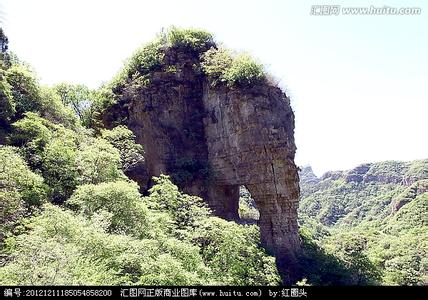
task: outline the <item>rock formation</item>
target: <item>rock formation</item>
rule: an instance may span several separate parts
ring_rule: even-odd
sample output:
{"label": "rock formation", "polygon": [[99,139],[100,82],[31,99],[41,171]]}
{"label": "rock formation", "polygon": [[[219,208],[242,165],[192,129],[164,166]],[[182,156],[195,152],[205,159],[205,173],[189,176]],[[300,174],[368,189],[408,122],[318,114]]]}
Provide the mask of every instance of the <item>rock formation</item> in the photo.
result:
{"label": "rock formation", "polygon": [[[255,200],[260,213],[259,222],[262,242],[266,249],[276,256],[279,269],[286,283],[291,283],[297,279],[298,269],[296,257],[300,250],[297,220],[297,213],[299,194],[299,180],[294,158],[296,148],[294,141],[294,116],[289,100],[281,89],[265,81],[249,86],[229,86],[225,84],[213,85],[204,73],[200,71],[200,56],[190,48],[179,48],[165,49],[161,69],[150,74],[150,85],[129,85],[118,92],[119,101],[108,109],[103,116],[104,125],[111,128],[119,124],[126,124],[135,134],[138,142],[144,146],[148,175],[157,176],[162,173],[171,175],[176,184],[185,192],[203,197],[217,215],[230,220],[238,220],[239,185],[245,185]],[[140,177],[138,181],[142,187],[146,187],[149,182],[143,182]]]}

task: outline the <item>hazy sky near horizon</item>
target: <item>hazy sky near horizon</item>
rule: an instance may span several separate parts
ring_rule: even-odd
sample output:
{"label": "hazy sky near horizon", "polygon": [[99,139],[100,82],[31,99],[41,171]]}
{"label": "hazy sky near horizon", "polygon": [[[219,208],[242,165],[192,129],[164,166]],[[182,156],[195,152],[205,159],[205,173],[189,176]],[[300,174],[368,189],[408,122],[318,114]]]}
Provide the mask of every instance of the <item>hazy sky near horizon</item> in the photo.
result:
{"label": "hazy sky near horizon", "polygon": [[[310,164],[318,175],[328,170],[349,169],[361,163],[386,160],[407,160],[428,158],[428,3],[424,1],[364,1],[352,2],[348,1],[212,0],[105,1],[99,0],[0,0],[2,24],[9,39],[10,49],[36,69],[42,83],[49,85],[63,81],[86,84],[93,89],[110,79],[139,45],[152,39],[161,29],[171,25],[202,28],[212,32],[218,41],[231,48],[249,52],[265,64],[267,70],[280,80],[280,84],[291,98],[296,117],[295,137],[297,146],[296,163],[300,165]],[[320,4],[338,5],[342,7],[420,7],[421,15],[311,16],[311,6]]]}

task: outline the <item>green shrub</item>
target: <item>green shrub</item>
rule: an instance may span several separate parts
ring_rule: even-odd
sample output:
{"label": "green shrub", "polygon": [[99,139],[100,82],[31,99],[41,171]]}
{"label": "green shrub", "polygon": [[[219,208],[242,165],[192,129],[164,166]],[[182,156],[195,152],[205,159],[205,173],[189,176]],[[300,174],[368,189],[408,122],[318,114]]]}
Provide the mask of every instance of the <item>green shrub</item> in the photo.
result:
{"label": "green shrub", "polygon": [[31,219],[27,226],[32,229],[7,241],[7,251],[10,255],[9,263],[0,268],[0,284],[45,285],[83,285],[120,284],[118,271],[111,268],[108,260],[114,255],[114,251],[110,250],[113,238],[104,233],[103,221],[91,222],[81,217],[74,216],[70,213],[52,205],[46,205],[42,214]]}
{"label": "green shrub", "polygon": [[204,50],[215,44],[212,34],[206,31],[198,29],[184,29],[178,28],[173,26],[167,30],[166,34],[167,44],[170,47],[189,47],[196,51]]}
{"label": "green shrub", "polygon": [[357,232],[343,232],[328,238],[324,242],[324,247],[329,253],[333,254],[341,260],[346,268],[352,273],[354,282],[352,284],[361,285],[377,284],[381,278],[381,272],[377,267],[367,256],[364,250],[367,249],[368,240],[365,234],[357,234]]}
{"label": "green shrub", "polygon": [[61,203],[70,197],[74,190],[77,184],[77,179],[78,175],[76,165],[77,148],[75,143],[71,140],[53,139],[44,149],[42,156],[42,164],[41,166],[42,174],[50,188],[49,198],[52,202]]}
{"label": "green shrub", "polygon": [[204,51],[215,44],[211,34],[205,31],[196,29],[180,29],[173,26],[164,33],[162,33],[152,41],[142,46],[134,52],[127,61],[122,69],[107,85],[100,89],[97,97],[96,110],[101,112],[108,107],[117,102],[117,97],[114,93],[120,93],[126,86],[131,85],[138,87],[148,86],[151,82],[150,73],[154,71],[161,70],[164,62],[165,50],[171,47],[188,47],[199,52]]}
{"label": "green shrub", "polygon": [[40,116],[54,123],[62,125],[67,128],[75,128],[77,121],[76,117],[73,112],[70,108],[64,106],[58,94],[53,89],[46,87],[40,87],[40,108],[38,111],[40,114]]}
{"label": "green shrub", "polygon": [[112,181],[125,178],[123,173],[120,168],[120,155],[119,151],[106,141],[102,139],[93,139],[88,138],[88,140],[82,144],[76,158],[77,170],[79,174],[78,181],[81,184],[95,184]]}
{"label": "green shrub", "polygon": [[209,268],[205,266],[197,248],[191,245],[170,238],[162,241],[145,239],[141,240],[125,235],[110,234],[106,232],[106,228],[110,228],[109,213],[96,214],[89,220],[82,215],[75,215],[71,212],[49,204],[44,206],[43,212],[38,216],[31,218],[27,226],[30,230],[8,240],[7,251],[10,255],[7,265],[0,267],[0,284],[5,285],[127,285],[133,284],[144,285],[156,284],[161,285],[199,285],[211,283]]}
{"label": "green shrub", "polygon": [[229,85],[235,84],[235,83],[243,85],[251,85],[261,81],[265,78],[264,70],[262,65],[255,61],[250,55],[246,54],[240,54],[235,57],[230,68],[229,68],[225,74],[225,78]]}
{"label": "green shrub", "polygon": [[39,86],[34,74],[27,68],[21,65],[13,65],[6,71],[5,76],[7,81],[11,87],[11,91],[15,105],[17,114],[19,119],[25,112],[32,111],[41,111],[41,98]]}
{"label": "green shrub", "polygon": [[266,78],[263,65],[254,60],[250,55],[243,53],[234,56],[230,51],[220,48],[221,49],[210,48],[202,57],[202,65],[204,72],[212,79],[212,85],[216,85],[220,82],[226,82],[229,86],[238,85],[245,85],[243,86],[253,85],[262,81]]}
{"label": "green shrub", "polygon": [[41,205],[45,201],[47,188],[44,183],[42,177],[32,172],[22,158],[18,154],[18,149],[7,146],[0,146],[0,241],[2,241],[4,236],[23,215],[34,207]]}
{"label": "green shrub", "polygon": [[352,273],[338,257],[331,253],[327,252],[324,248],[319,245],[307,228],[300,228],[300,234],[302,241],[302,254],[299,258],[299,263],[300,267],[303,272],[303,277],[306,278],[309,283],[315,285],[354,285],[356,284],[353,278]]}
{"label": "green shrub", "polygon": [[92,124],[93,112],[94,108],[93,107],[94,103],[96,100],[96,93],[83,85],[77,85],[64,82],[54,86],[53,89],[58,95],[62,103],[67,107],[73,110],[75,115],[78,117],[82,125],[88,127]]}
{"label": "green shrub", "polygon": [[48,123],[48,121],[40,117],[36,113],[29,112],[24,115],[24,118],[12,124],[14,131],[11,137],[12,144],[19,146],[25,146],[32,143],[40,152],[49,141],[52,137],[52,132]]}
{"label": "green shrub", "polygon": [[223,48],[218,49],[214,48],[211,48],[203,54],[202,59],[202,66],[205,73],[209,76],[215,79],[222,81],[226,81],[225,74],[231,66],[233,61],[233,57],[231,52],[227,49]]}
{"label": "green shrub", "polygon": [[94,214],[104,210],[112,214],[110,222],[111,226],[110,230],[113,232],[123,232],[139,236],[147,235],[146,220],[147,210],[140,197],[137,184],[121,181],[103,183],[96,185],[87,185],[79,186],[71,198],[67,201],[67,205],[71,206],[91,218]]}
{"label": "green shrub", "polygon": [[11,97],[9,100],[13,99],[13,106],[9,107],[9,118],[18,119],[22,118],[26,112],[34,112],[54,123],[60,123],[67,127],[74,127],[76,124],[76,119],[71,110],[65,107],[57,93],[49,87],[40,87],[35,74],[29,67],[22,63],[12,63],[14,64],[3,73],[7,83],[0,83],[0,90],[2,90],[5,95],[9,94],[8,89]]}
{"label": "green shrub", "polygon": [[192,240],[201,247],[201,252],[205,262],[212,270],[213,274],[220,282],[233,285],[278,285],[281,281],[275,263],[275,258],[267,255],[264,249],[260,248],[259,229],[256,225],[240,225],[216,217],[204,218],[193,232]]}
{"label": "green shrub", "polygon": [[[124,87],[128,83],[133,80],[139,77],[146,75],[155,70],[160,68],[164,57],[164,53],[160,51],[161,46],[161,42],[159,39],[155,39],[155,40],[142,46],[134,52],[125,64],[123,68],[113,79],[109,84],[108,87],[115,91]],[[111,100],[109,96],[103,101]]]}
{"label": "green shrub", "polygon": [[39,205],[45,201],[46,193],[46,187],[41,176],[34,173],[29,169],[27,165],[18,153],[17,149],[9,146],[0,146],[0,188],[4,191],[17,191],[24,202],[28,206]]}
{"label": "green shrub", "polygon": [[166,211],[173,221],[173,227],[168,228],[172,234],[182,240],[190,242],[199,248],[206,266],[212,270],[211,276],[219,284],[244,285],[273,285],[278,284],[280,280],[276,267],[274,258],[267,255],[260,246],[259,233],[257,226],[245,226],[230,222],[211,216],[210,211],[204,201],[198,197],[182,194],[166,175],[153,179],[157,183],[149,190],[150,196],[143,198],[151,210]]}
{"label": "green shrub", "polygon": [[0,69],[0,126],[5,124],[9,124],[11,120],[15,113],[15,104],[13,100],[11,89],[10,85],[6,80],[4,72]]}
{"label": "green shrub", "polygon": [[143,164],[145,160],[144,159],[144,152],[143,147],[139,144],[135,143],[135,135],[126,126],[118,126],[111,130],[102,130],[101,133],[102,138],[106,140],[112,144],[115,148],[119,150],[122,167],[125,172],[132,169],[134,167],[139,164]]}
{"label": "green shrub", "polygon": [[153,177],[153,181],[156,183],[149,191],[150,195],[145,199],[151,209],[169,212],[175,222],[176,226],[181,229],[190,229],[194,227],[197,222],[209,216],[210,214],[210,210],[206,204],[201,198],[184,194],[179,191],[177,186],[170,181],[169,177],[165,175],[161,175],[160,177]]}
{"label": "green shrub", "polygon": [[259,220],[260,214],[256,206],[255,200],[252,198],[250,193],[246,187],[242,186],[240,188],[239,210],[239,215],[241,219],[252,220]]}
{"label": "green shrub", "polygon": [[23,115],[25,117],[12,124],[13,131],[10,137],[10,144],[21,147],[21,150],[24,154],[25,159],[33,169],[38,169],[42,172],[43,156],[43,152],[48,144],[56,140],[60,140],[71,147],[76,147],[72,145],[77,143],[75,132],[59,124],[55,124],[47,120],[32,112],[28,112]]}

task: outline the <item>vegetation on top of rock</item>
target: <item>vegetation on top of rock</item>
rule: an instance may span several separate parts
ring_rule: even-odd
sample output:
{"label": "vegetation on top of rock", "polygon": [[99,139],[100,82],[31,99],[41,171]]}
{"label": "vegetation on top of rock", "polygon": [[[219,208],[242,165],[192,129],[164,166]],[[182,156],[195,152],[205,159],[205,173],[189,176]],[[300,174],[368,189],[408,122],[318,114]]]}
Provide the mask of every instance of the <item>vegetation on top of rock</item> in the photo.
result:
{"label": "vegetation on top of rock", "polygon": [[202,67],[205,73],[211,78],[212,84],[214,86],[221,82],[225,83],[229,86],[237,85],[249,86],[260,82],[264,80],[266,76],[265,74],[263,65],[252,58],[249,54],[243,53],[235,54],[226,49],[220,48],[221,49],[212,48],[203,55],[202,63]]}
{"label": "vegetation on top of rock", "polygon": [[98,110],[103,110],[110,106],[118,101],[118,94],[121,94],[124,89],[131,87],[136,89],[146,87],[150,85],[152,78],[153,72],[157,72],[176,73],[179,66],[175,65],[171,65],[165,60],[165,56],[168,52],[175,51],[193,51],[195,59],[199,62],[194,67],[195,70],[200,70],[209,77],[212,84],[214,86],[220,83],[225,83],[230,87],[236,85],[250,86],[262,82],[266,77],[263,65],[254,59],[248,53],[235,53],[223,48],[218,49],[212,34],[203,30],[197,29],[185,29],[172,27],[162,32],[152,41],[142,46],[134,52],[117,75],[106,85],[101,88],[100,93],[101,97],[97,102]]}
{"label": "vegetation on top of rock", "polygon": [[173,26],[168,29],[165,34],[161,34],[160,38],[163,40],[164,45],[171,47],[189,47],[195,51],[199,51],[198,52],[207,50],[210,47],[215,45],[214,38],[212,34],[204,30],[191,28],[187,29],[178,28]]}

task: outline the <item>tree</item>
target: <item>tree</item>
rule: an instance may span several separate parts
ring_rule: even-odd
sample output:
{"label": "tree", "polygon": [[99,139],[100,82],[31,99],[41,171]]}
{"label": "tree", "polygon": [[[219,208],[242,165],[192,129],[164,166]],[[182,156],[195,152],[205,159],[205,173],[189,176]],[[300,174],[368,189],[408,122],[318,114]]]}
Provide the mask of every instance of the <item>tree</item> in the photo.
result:
{"label": "tree", "polygon": [[124,172],[130,171],[140,165],[144,165],[145,160],[143,146],[139,144],[135,143],[135,135],[125,126],[121,125],[116,127],[111,130],[101,130],[101,137],[111,143],[115,148],[119,150],[122,167]]}
{"label": "tree", "polygon": [[11,87],[7,81],[5,77],[4,71],[0,70],[0,127],[5,127],[5,126],[10,124],[11,119],[14,115],[16,110],[15,109],[15,104],[13,100],[11,89]]}
{"label": "tree", "polygon": [[161,285],[198,285],[215,283],[210,277],[210,270],[204,264],[197,247],[191,245],[172,238],[161,240],[145,239],[141,240],[124,234],[112,234],[106,231],[110,226],[111,214],[105,212],[94,213],[90,219],[86,218],[84,214],[75,214],[59,207],[47,204],[39,215],[29,219],[28,226],[32,229],[8,239],[6,252],[10,255],[6,265],[0,267],[0,283],[7,285],[127,285],[135,284],[142,285],[156,284]]}
{"label": "tree", "polygon": [[89,139],[80,145],[80,150],[77,155],[76,162],[79,175],[78,180],[79,184],[96,184],[104,182],[114,181],[125,178],[125,176],[121,170],[120,157],[119,151],[106,141],[102,139],[88,138]]}
{"label": "tree", "polygon": [[46,182],[50,187],[49,197],[52,203],[62,203],[71,196],[77,184],[78,173],[76,169],[76,164],[77,148],[75,143],[71,140],[57,139],[53,139],[44,149],[42,155],[42,161],[41,170]]}
{"label": "tree", "polygon": [[260,246],[260,233],[256,226],[239,225],[233,222],[229,222],[212,216],[206,204],[201,198],[181,193],[165,174],[153,180],[157,183],[149,190],[150,196],[143,198],[152,210],[166,211],[172,217],[174,227],[170,229],[175,236],[181,240],[187,241],[199,247],[205,264],[212,270],[212,276],[219,282],[223,284],[240,285],[277,285],[280,281],[274,258],[268,255]]}
{"label": "tree", "polygon": [[0,69],[6,69],[10,64],[10,60],[8,52],[8,45],[9,41],[2,28],[0,28]]}
{"label": "tree", "polygon": [[275,258],[267,255],[264,249],[260,247],[260,235],[259,228],[254,225],[241,225],[215,217],[210,217],[201,220],[199,225],[195,228],[192,234],[191,240],[201,248],[201,252],[205,262],[211,269],[215,277],[225,284],[238,285],[277,285],[281,282],[275,263]]}
{"label": "tree", "polygon": [[83,126],[90,126],[93,116],[93,108],[92,106],[94,102],[96,97],[95,92],[83,85],[75,85],[68,83],[63,82],[54,86],[54,89],[59,96],[61,100],[64,105],[71,108],[74,112],[81,122]]}
{"label": "tree", "polygon": [[148,225],[146,221],[147,209],[141,200],[137,184],[132,182],[118,181],[113,182],[103,183],[95,185],[92,184],[79,186],[71,198],[67,201],[67,205],[91,218],[95,214],[105,211],[111,214],[110,221],[111,225],[109,228],[110,232],[131,234],[138,237],[147,236]]}
{"label": "tree", "polygon": [[0,28],[0,51],[1,53],[5,53],[8,49],[8,39],[4,32],[2,28]]}
{"label": "tree", "polygon": [[15,103],[16,109],[17,118],[21,118],[25,112],[34,111],[41,111],[41,97],[39,87],[34,74],[27,68],[21,65],[13,65],[5,72],[6,79],[8,83],[11,87],[11,92]]}
{"label": "tree", "polygon": [[46,192],[47,188],[43,181],[42,177],[32,172],[18,153],[18,149],[7,146],[0,146],[0,241],[3,241],[3,236],[10,230],[16,221],[22,217],[26,212],[42,204],[46,199]]}

